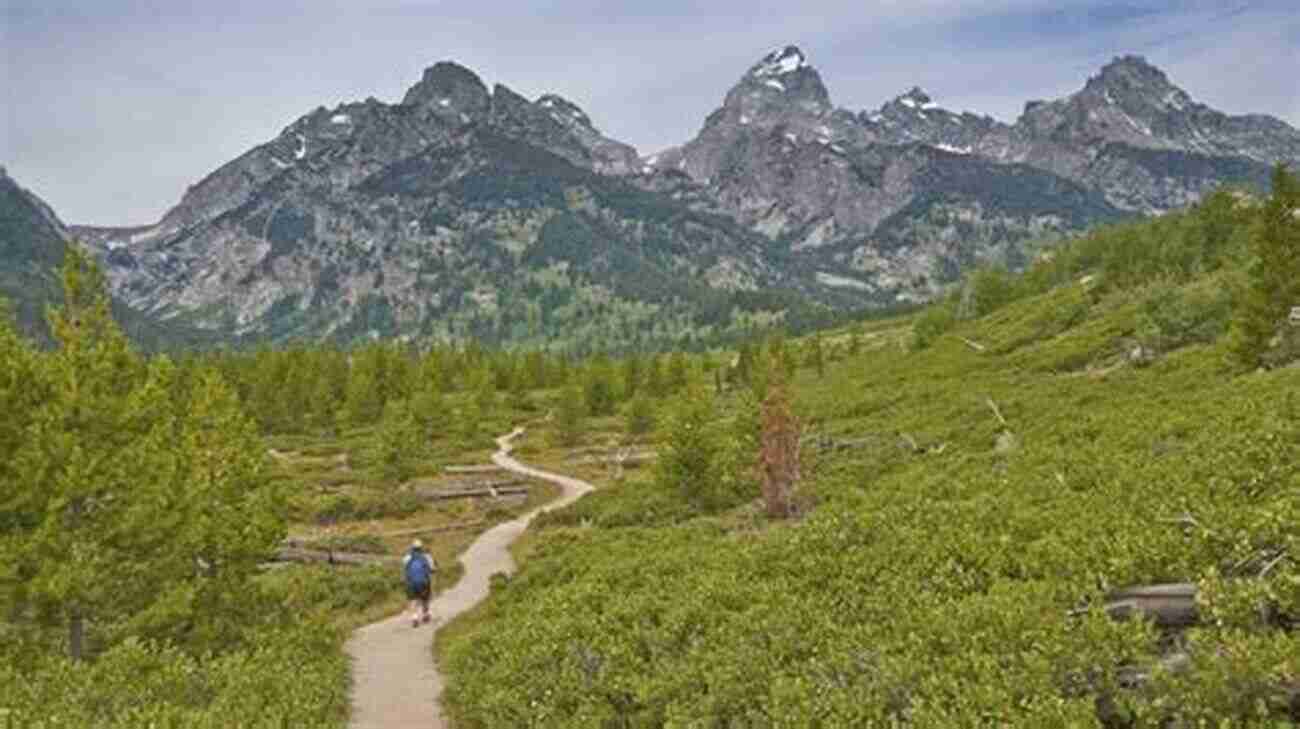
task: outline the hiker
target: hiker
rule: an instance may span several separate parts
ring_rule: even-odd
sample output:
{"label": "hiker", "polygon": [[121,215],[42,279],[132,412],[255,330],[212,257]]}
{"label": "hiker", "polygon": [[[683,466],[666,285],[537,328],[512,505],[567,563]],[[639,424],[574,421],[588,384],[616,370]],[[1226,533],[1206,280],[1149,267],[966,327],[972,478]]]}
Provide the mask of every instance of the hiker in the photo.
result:
{"label": "hiker", "polygon": [[424,551],[422,541],[418,539],[413,541],[410,549],[403,559],[403,569],[408,597],[411,602],[412,626],[417,627],[423,622],[428,623],[431,618],[429,607],[433,575],[436,570],[436,564],[430,555]]}

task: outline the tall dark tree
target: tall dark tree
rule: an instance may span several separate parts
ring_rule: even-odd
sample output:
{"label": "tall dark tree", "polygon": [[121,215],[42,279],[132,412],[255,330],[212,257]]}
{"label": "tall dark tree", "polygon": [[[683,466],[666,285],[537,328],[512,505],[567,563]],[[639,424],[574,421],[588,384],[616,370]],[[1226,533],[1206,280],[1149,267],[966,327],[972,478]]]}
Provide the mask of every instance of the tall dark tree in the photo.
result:
{"label": "tall dark tree", "polygon": [[[1274,170],[1272,179],[1273,191],[1262,210],[1253,237],[1254,260],[1249,270],[1249,284],[1242,294],[1233,330],[1233,349],[1240,361],[1249,366],[1263,364],[1266,351],[1283,326],[1293,308],[1300,307],[1300,216],[1300,181],[1279,164]],[[1289,339],[1295,332],[1283,331],[1283,340]]]}

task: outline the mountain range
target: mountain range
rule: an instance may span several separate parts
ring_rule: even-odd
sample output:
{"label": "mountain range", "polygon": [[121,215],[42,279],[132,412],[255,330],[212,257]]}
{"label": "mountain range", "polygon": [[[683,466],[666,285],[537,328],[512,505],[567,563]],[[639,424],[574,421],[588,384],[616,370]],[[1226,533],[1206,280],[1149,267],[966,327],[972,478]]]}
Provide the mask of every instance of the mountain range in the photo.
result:
{"label": "mountain range", "polygon": [[819,73],[796,46],[774,49],[742,74],[692,140],[647,157],[602,133],[583,109],[553,93],[529,100],[500,83],[489,89],[476,73],[453,62],[436,63],[394,104],[371,99],[312,111],[193,185],[158,223],[136,228],[64,226],[48,208],[3,176],[5,200],[24,201],[25,221],[45,220],[42,244],[7,217],[3,221],[5,271],[45,271],[59,244],[77,237],[101,259],[119,302],[172,330],[227,341],[406,336],[536,345],[563,344],[618,348],[717,338],[784,320],[792,329],[824,321],[843,311],[924,301],[978,262],[1022,267],[1039,245],[1102,222],[1178,209],[1224,183],[1264,188],[1271,165],[1300,163],[1300,131],[1271,116],[1229,116],[1197,102],[1145,59],[1118,57],[1065,99],[1028,102],[1015,123],[946,109],[917,87],[870,111],[835,107]]}

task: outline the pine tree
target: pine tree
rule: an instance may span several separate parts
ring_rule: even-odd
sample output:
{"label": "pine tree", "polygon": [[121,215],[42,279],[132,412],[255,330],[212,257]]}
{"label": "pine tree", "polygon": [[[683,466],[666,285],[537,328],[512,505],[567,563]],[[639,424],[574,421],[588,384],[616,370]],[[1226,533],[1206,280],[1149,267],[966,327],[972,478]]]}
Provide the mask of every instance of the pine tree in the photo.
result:
{"label": "pine tree", "polygon": [[655,416],[653,403],[648,396],[643,393],[632,398],[627,404],[625,430],[628,435],[634,437],[645,435],[653,430],[655,426]]}
{"label": "pine tree", "polygon": [[539,389],[546,388],[549,384],[547,374],[547,366],[544,354],[540,351],[535,350],[529,352],[525,357],[524,368],[528,376],[528,383],[530,388],[535,389]]}
{"label": "pine tree", "polygon": [[[249,624],[264,618],[265,607],[250,598],[251,582],[268,553],[283,539],[285,531],[283,498],[267,478],[263,444],[253,420],[245,415],[233,389],[213,370],[200,371],[178,423],[178,488],[184,501],[185,519],[175,547],[184,559],[177,578],[189,588],[178,588],[177,597],[188,602],[190,620],[169,624],[166,610],[142,611],[127,625],[144,634],[153,626],[159,626],[165,635],[189,645],[195,652],[229,647]],[[163,606],[175,604],[161,597],[155,604]],[[165,451],[166,443],[157,445]]]}
{"label": "pine tree", "polygon": [[734,366],[731,371],[731,377],[732,381],[739,384],[748,385],[751,383],[752,372],[754,364],[754,354],[752,345],[748,342],[742,342],[738,348]]}
{"label": "pine tree", "polygon": [[689,363],[684,353],[680,351],[675,351],[670,355],[667,369],[666,384],[669,393],[676,393],[687,387],[690,382],[690,370]]}
{"label": "pine tree", "polygon": [[678,491],[687,499],[700,506],[708,506],[717,500],[713,492],[718,480],[717,455],[723,447],[714,424],[716,417],[713,400],[702,392],[684,391],[672,399],[667,410],[656,467],[656,478],[661,485]]}
{"label": "pine tree", "polygon": [[623,395],[624,399],[631,399],[637,394],[641,385],[641,375],[642,367],[641,358],[635,354],[629,354],[623,361],[622,375],[623,385]]}
{"label": "pine tree", "polygon": [[821,338],[820,333],[815,333],[809,339],[807,343],[808,350],[807,355],[806,364],[814,368],[819,378],[825,375],[825,355]]}
{"label": "pine tree", "polygon": [[587,408],[587,414],[594,416],[603,416],[613,414],[615,407],[615,395],[613,385],[613,377],[608,365],[596,360],[587,369],[584,379],[584,398]]}
{"label": "pine tree", "polygon": [[417,474],[422,458],[427,452],[427,445],[422,428],[411,411],[408,401],[401,399],[394,399],[386,403],[383,415],[372,441],[371,461],[381,477],[389,482],[400,483],[410,479]]}
{"label": "pine tree", "polygon": [[652,397],[660,398],[667,394],[659,355],[650,355],[647,366],[644,391]]}
{"label": "pine tree", "polygon": [[[12,483],[16,475],[14,471],[14,457],[24,442],[25,432],[32,414],[46,397],[46,382],[39,376],[38,357],[29,344],[19,337],[6,302],[0,299],[0,413],[5,413],[0,419],[0,484]],[[14,509],[18,504],[9,505],[0,499],[0,534],[8,526],[21,518],[20,509]],[[0,579],[3,579],[4,567],[0,567]]]}
{"label": "pine tree", "polygon": [[343,404],[339,412],[340,419],[346,424],[354,427],[373,423],[382,415],[385,401],[382,382],[382,350],[371,347],[353,353]]}
{"label": "pine tree", "polygon": [[[1248,287],[1241,294],[1233,329],[1232,341],[1234,353],[1243,364],[1253,367],[1262,364],[1269,346],[1293,307],[1300,307],[1300,221],[1296,212],[1300,207],[1300,181],[1279,164],[1272,175],[1273,191],[1261,212],[1253,237],[1255,259],[1250,268]],[[1284,339],[1296,334],[1284,330]]]}
{"label": "pine tree", "polygon": [[256,564],[279,539],[284,529],[260,470],[264,455],[254,427],[242,414],[233,391],[213,372],[196,379],[189,402],[176,406],[177,368],[162,356],[145,366],[112,320],[103,278],[89,258],[74,249],[64,263],[65,307],[49,316],[57,348],[40,356],[31,387],[41,392],[40,404],[32,409],[3,485],[8,513],[21,515],[5,538],[13,571],[4,578],[19,580],[2,591],[7,615],[34,615],[42,626],[65,630],[69,655],[81,658],[89,645],[107,645],[128,635],[185,639],[196,648],[205,647],[204,635],[218,635],[212,605],[205,600],[218,580],[229,588],[222,594],[243,594]]}
{"label": "pine tree", "polygon": [[569,384],[561,391],[555,412],[555,426],[554,437],[557,444],[563,446],[572,446],[577,444],[581,439],[584,432],[584,417],[587,407],[585,403],[582,390],[575,384]]}
{"label": "pine tree", "polygon": [[421,372],[410,404],[413,415],[421,428],[424,439],[428,440],[445,428],[446,415],[444,411],[446,404],[441,388],[442,379],[434,361],[426,358],[420,368]]}

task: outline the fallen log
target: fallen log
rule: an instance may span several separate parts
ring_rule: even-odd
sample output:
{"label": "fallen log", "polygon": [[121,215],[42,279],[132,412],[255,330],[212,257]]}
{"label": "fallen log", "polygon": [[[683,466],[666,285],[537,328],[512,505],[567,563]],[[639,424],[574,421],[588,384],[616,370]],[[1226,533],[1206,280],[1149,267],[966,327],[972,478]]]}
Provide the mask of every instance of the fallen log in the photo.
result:
{"label": "fallen log", "polygon": [[636,464],[648,462],[657,459],[657,452],[642,452],[638,453],[629,454],[621,458],[616,455],[594,456],[588,456],[570,459],[569,462],[573,464]]}
{"label": "fallen log", "polygon": [[438,501],[465,498],[478,498],[487,497],[498,498],[502,496],[525,495],[529,494],[529,488],[525,486],[504,486],[498,487],[489,485],[483,488],[428,491],[417,491],[416,495],[423,500],[432,501]]}
{"label": "fallen log", "polygon": [[324,564],[354,566],[361,566],[375,564],[392,563],[398,561],[398,557],[362,553],[327,550],[314,550],[293,546],[285,546],[278,549],[269,562],[290,562],[306,564]]}
{"label": "fallen log", "polygon": [[1193,583],[1173,583],[1130,587],[1115,591],[1106,596],[1103,608],[1112,619],[1124,621],[1136,616],[1149,619],[1162,628],[1182,628],[1195,624],[1198,619],[1196,600],[1197,586]]}
{"label": "fallen log", "polygon": [[[1197,586],[1193,583],[1168,583],[1130,587],[1111,592],[1106,596],[1103,609],[1111,619],[1122,621],[1137,617],[1148,619],[1162,629],[1176,633],[1198,623],[1199,617],[1196,605]],[[1292,721],[1300,721],[1300,682],[1289,681],[1276,684],[1267,702],[1272,711],[1289,716]],[[1157,659],[1156,666],[1164,670],[1179,673],[1189,670],[1194,662],[1194,657],[1179,649],[1174,649]],[[1104,694],[1097,697],[1097,715],[1103,726],[1125,726],[1124,717],[1114,711],[1113,696]],[[1139,689],[1151,679],[1151,669],[1122,669],[1119,677],[1121,686],[1127,689]]]}
{"label": "fallen log", "polygon": [[443,470],[448,473],[490,473],[502,471],[501,467],[494,464],[480,464],[480,465],[446,466]]}
{"label": "fallen log", "polygon": [[413,536],[416,535],[441,533],[471,528],[484,525],[486,522],[482,520],[471,522],[459,523],[434,527],[414,528],[380,533],[379,536],[386,537]]}

